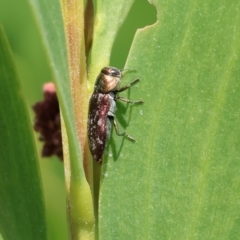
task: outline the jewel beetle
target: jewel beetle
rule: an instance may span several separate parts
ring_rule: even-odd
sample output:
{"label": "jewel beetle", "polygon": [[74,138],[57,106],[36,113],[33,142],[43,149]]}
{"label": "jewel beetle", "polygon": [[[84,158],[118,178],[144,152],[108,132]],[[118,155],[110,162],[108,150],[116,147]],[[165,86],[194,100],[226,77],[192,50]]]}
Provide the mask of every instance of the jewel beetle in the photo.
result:
{"label": "jewel beetle", "polygon": [[143,101],[137,101],[133,102],[128,99],[118,96],[118,93],[126,90],[141,80],[136,79],[132,82],[126,86],[120,87],[121,78],[123,77],[123,70],[118,69],[114,67],[108,66],[102,69],[96,80],[93,93],[90,99],[89,105],[88,124],[88,135],[89,147],[94,160],[100,163],[102,162],[102,156],[107,143],[110,136],[112,125],[113,125],[118,136],[124,136],[133,141],[136,141],[126,133],[119,133],[118,127],[115,119],[116,105],[116,101],[119,100],[129,103],[135,104],[138,103],[143,103]]}

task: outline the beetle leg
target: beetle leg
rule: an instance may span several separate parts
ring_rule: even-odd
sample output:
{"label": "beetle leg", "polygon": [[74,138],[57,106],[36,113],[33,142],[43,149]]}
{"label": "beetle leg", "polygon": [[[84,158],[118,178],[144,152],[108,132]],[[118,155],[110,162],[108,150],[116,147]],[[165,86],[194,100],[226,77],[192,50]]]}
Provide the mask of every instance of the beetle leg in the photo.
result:
{"label": "beetle leg", "polygon": [[142,100],[136,101],[132,102],[134,101],[131,101],[128,99],[118,96],[115,98],[117,99],[127,103],[136,104],[140,104],[144,102]]}
{"label": "beetle leg", "polygon": [[114,118],[110,118],[110,119],[112,122],[115,129],[116,134],[119,136],[124,136],[131,140],[131,141],[135,141],[135,139],[130,136],[126,133],[125,132],[123,133],[119,133],[119,130],[116,122]]}
{"label": "beetle leg", "polygon": [[[135,84],[141,80],[139,79],[135,79],[134,81],[127,85],[120,88],[121,89],[115,90],[116,93],[124,91],[131,87]],[[140,100],[139,101],[135,101],[133,102],[128,99],[121,97],[117,96],[116,99],[118,99],[124,102],[134,104],[139,104],[144,102]]]}
{"label": "beetle leg", "polygon": [[133,86],[135,84],[141,80],[139,79],[135,79],[134,81],[127,85],[120,88],[120,89],[114,91],[116,92],[120,92],[124,91],[129,88]]}

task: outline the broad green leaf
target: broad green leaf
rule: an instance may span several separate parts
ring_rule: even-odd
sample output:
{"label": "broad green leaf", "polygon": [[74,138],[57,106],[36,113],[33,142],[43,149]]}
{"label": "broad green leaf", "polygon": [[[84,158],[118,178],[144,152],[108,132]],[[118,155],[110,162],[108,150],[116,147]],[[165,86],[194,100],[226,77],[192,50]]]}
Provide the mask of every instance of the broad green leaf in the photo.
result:
{"label": "broad green leaf", "polygon": [[19,83],[19,79],[8,42],[3,32],[2,28],[0,28],[0,93],[1,102],[0,107],[0,125],[1,129],[0,146],[0,231],[4,239],[37,239],[42,240],[47,239],[46,229],[45,214],[43,199],[42,189],[37,156],[35,150],[34,140],[32,134],[32,128],[25,103],[24,95]]}
{"label": "broad green leaf", "polygon": [[125,130],[136,139],[134,143],[116,136],[114,131],[103,166],[104,169],[100,195],[99,234],[101,239],[240,239],[240,203],[239,199],[240,181],[240,103],[239,99],[240,85],[240,4],[238,0],[228,1],[189,0],[179,1],[154,0],[158,14],[158,21],[152,26],[139,30],[135,36],[126,66],[129,69],[137,69],[136,73],[125,74],[124,84],[140,77],[141,82],[126,93],[125,97],[135,100],[142,99],[145,104],[127,107],[123,102],[118,104],[118,117],[121,129]]}
{"label": "broad green leaf", "polygon": [[73,106],[73,100],[71,94],[71,87],[69,73],[68,60],[65,36],[60,1],[50,0],[31,0],[32,5],[37,19],[49,59],[52,67],[53,75],[56,85],[59,100],[63,118],[61,124],[63,134],[64,158],[66,183],[68,194],[69,223],[71,230],[71,235],[77,239],[77,236],[82,237],[87,237],[91,238],[93,234],[93,226],[94,222],[92,200],[90,188],[86,180],[85,175],[83,170],[82,153],[77,133],[80,130],[76,128]]}

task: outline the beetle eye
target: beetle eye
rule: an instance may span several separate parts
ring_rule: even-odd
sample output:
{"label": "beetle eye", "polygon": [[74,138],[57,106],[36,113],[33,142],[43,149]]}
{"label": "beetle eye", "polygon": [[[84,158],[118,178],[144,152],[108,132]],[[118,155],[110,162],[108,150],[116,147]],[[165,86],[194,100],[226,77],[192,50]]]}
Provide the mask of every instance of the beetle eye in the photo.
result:
{"label": "beetle eye", "polygon": [[110,69],[110,74],[111,76],[115,76],[115,77],[119,76],[120,73],[118,69],[112,69],[114,68]]}

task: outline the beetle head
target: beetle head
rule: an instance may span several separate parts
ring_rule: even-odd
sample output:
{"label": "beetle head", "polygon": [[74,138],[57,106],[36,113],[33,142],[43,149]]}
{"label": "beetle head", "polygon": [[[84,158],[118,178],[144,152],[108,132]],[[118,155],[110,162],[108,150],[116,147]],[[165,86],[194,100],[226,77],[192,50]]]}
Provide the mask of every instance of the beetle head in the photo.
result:
{"label": "beetle head", "polygon": [[122,76],[122,71],[116,68],[109,66],[108,67],[104,67],[101,71],[96,81],[95,86],[95,91],[99,92],[106,93],[116,90],[118,87],[121,79],[123,75]]}

